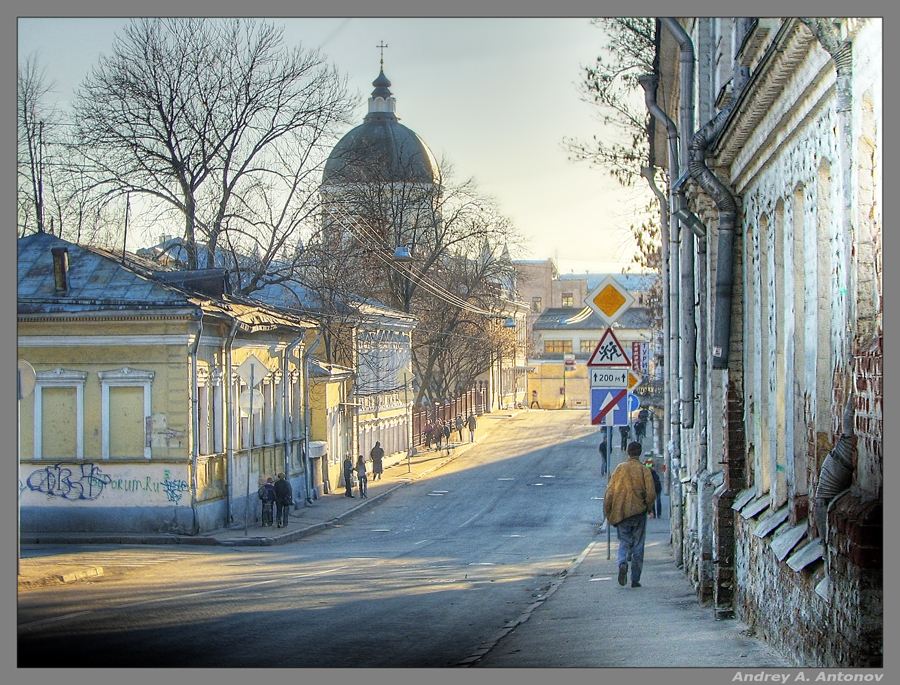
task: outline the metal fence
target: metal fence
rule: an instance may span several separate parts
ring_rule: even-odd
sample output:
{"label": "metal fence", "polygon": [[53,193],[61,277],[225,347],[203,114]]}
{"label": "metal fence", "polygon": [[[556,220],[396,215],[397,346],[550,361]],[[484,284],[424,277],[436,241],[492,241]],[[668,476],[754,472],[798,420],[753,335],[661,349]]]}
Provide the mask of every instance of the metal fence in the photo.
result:
{"label": "metal fence", "polygon": [[444,402],[436,402],[428,406],[424,406],[414,409],[412,413],[413,443],[417,448],[425,444],[424,427],[430,421],[433,425],[439,418],[445,422],[450,421],[454,433],[456,429],[453,423],[457,415],[462,416],[464,422],[469,414],[481,415],[487,411],[487,386],[480,385]]}

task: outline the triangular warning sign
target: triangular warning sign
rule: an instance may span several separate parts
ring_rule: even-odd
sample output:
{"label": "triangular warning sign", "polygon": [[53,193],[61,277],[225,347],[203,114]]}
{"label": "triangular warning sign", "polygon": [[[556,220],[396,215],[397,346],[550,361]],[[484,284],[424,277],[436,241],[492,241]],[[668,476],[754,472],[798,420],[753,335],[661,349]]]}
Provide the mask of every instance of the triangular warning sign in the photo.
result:
{"label": "triangular warning sign", "polygon": [[613,367],[630,366],[631,363],[623,347],[614,334],[611,328],[607,328],[593,352],[587,363],[588,367]]}

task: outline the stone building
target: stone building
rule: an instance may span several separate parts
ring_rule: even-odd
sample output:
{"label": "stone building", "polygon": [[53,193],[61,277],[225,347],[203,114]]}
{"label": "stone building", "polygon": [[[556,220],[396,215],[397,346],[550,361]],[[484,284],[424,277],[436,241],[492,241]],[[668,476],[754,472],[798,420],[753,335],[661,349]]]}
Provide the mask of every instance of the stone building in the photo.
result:
{"label": "stone building", "polygon": [[673,468],[673,540],[676,560],[719,619],[735,615],[800,665],[827,667],[882,665],[882,205],[882,25],[880,19],[660,19],[657,72],[642,79],[651,115],[652,164],[669,172],[663,212],[669,331],[667,382],[671,398],[668,460]]}

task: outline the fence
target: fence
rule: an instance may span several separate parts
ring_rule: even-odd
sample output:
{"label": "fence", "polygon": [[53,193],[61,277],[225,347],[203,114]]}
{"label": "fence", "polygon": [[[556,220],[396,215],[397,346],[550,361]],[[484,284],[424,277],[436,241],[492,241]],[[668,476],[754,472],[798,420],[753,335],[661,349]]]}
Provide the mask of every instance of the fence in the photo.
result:
{"label": "fence", "polygon": [[463,416],[464,421],[471,412],[479,416],[487,411],[487,387],[483,384],[444,402],[436,402],[429,406],[414,409],[412,413],[413,444],[417,447],[425,444],[424,427],[430,421],[433,425],[439,418],[445,422],[450,421],[453,430],[456,430],[454,422],[457,415]]}

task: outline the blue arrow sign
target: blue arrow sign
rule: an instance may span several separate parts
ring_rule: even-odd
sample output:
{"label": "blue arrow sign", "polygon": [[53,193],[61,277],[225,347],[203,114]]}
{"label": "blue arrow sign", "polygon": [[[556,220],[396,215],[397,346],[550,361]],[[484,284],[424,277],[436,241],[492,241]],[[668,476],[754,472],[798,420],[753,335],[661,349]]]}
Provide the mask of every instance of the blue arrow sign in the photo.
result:
{"label": "blue arrow sign", "polygon": [[591,388],[591,424],[596,425],[602,425],[617,426],[628,425],[628,409],[627,390],[623,388]]}
{"label": "blue arrow sign", "polygon": [[629,413],[636,411],[640,406],[640,401],[638,397],[633,394],[629,394],[628,396],[629,400],[628,409]]}

